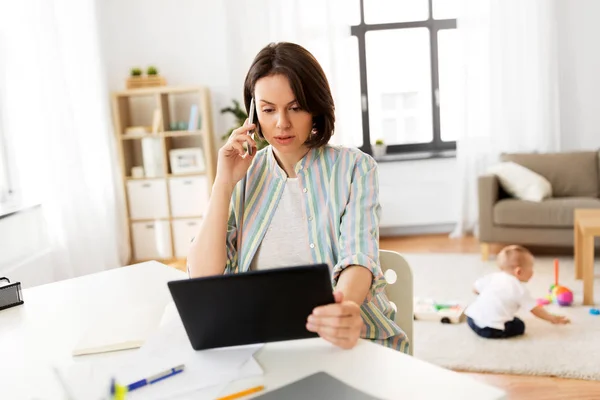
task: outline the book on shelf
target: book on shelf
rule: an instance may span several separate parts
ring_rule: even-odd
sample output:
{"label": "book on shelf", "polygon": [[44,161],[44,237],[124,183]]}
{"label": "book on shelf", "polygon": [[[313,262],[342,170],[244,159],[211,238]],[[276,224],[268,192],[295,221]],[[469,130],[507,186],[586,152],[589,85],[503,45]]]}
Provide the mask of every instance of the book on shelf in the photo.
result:
{"label": "book on shelf", "polygon": [[164,165],[162,154],[162,144],[159,138],[147,137],[142,139],[142,153],[143,165],[146,177],[158,177],[163,175]]}
{"label": "book on shelf", "polygon": [[193,103],[190,110],[190,114],[188,126],[188,131],[192,132],[198,130],[199,126],[199,110],[197,105]]}
{"label": "book on shelf", "polygon": [[146,126],[133,126],[129,127],[125,128],[124,136],[136,136],[153,133],[152,132],[152,127]]}

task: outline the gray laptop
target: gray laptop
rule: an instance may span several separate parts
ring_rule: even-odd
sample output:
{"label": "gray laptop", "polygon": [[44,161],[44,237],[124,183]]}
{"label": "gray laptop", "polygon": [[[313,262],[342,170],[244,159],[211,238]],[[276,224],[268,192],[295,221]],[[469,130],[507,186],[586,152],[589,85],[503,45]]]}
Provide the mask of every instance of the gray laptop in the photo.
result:
{"label": "gray laptop", "polygon": [[348,385],[325,372],[319,372],[275,390],[254,398],[256,399],[265,400],[339,400],[381,400],[356,389]]}

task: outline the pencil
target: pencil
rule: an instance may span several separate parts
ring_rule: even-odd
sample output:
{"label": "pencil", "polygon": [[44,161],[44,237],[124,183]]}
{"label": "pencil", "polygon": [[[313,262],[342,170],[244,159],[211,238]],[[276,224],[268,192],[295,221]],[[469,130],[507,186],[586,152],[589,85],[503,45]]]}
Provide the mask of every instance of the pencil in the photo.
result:
{"label": "pencil", "polygon": [[258,386],[247,389],[246,390],[231,394],[217,399],[218,400],[232,400],[240,398],[250,394],[258,392],[264,389],[264,386],[260,385],[262,386]]}

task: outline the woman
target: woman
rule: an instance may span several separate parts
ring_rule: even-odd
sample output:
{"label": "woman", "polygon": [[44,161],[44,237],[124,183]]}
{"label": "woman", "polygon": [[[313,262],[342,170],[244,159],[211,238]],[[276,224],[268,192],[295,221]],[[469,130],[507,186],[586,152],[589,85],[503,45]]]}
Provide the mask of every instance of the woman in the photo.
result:
{"label": "woman", "polygon": [[[327,145],[334,131],[334,104],[325,74],[315,58],[303,47],[290,43],[269,44],[260,51],[251,66],[245,80],[244,97],[247,110],[253,98],[256,105],[257,124],[245,124],[234,131],[226,143],[219,151],[216,177],[204,222],[189,252],[188,265],[190,277],[197,277],[287,266],[326,263],[333,270],[332,281],[336,303],[316,308],[307,320],[307,329],[341,348],[352,348],[363,337],[404,352],[408,352],[408,342],[402,330],[393,322],[394,311],[384,292],[385,280],[378,262],[379,218],[378,185],[376,164],[371,157],[358,150]],[[255,150],[256,143],[248,133],[254,130],[271,145],[258,152],[245,150],[249,145]]]}

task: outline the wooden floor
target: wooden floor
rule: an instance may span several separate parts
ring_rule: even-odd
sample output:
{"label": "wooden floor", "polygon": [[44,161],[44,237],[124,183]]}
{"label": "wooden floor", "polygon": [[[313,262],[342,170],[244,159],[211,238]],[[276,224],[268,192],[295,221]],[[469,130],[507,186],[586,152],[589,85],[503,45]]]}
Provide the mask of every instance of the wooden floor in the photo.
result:
{"label": "wooden floor", "polygon": [[[380,248],[386,250],[391,250],[399,252],[424,253],[479,253],[479,243],[476,238],[471,236],[463,238],[453,239],[445,235],[412,236],[400,237],[382,237],[380,240]],[[496,246],[492,246],[491,252],[497,251]]]}
{"label": "wooden floor", "polygon": [[[508,399],[535,399],[554,400],[575,399],[596,400],[600,399],[600,382],[557,378],[514,375],[472,373],[462,372],[476,379],[502,389],[508,393]],[[479,242],[472,237],[457,239],[450,239],[447,234],[426,236],[394,237],[381,239],[380,244],[381,249],[392,250],[400,252],[425,253],[479,253]],[[501,246],[492,246],[490,250],[491,254],[497,253]],[[565,250],[557,249],[557,254],[564,254]]]}

